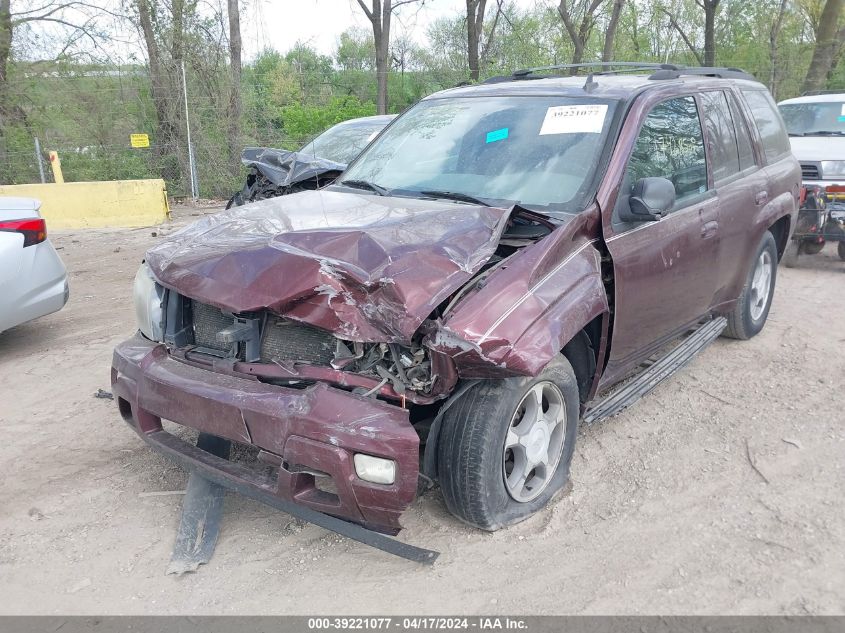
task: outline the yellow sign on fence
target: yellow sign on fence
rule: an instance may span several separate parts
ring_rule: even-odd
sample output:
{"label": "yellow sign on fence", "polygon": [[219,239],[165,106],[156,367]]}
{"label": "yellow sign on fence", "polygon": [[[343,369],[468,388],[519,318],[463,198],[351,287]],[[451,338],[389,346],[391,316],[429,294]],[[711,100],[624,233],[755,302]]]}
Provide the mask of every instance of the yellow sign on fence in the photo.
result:
{"label": "yellow sign on fence", "polygon": [[131,147],[136,148],[146,148],[150,146],[149,138],[148,134],[144,133],[134,133],[130,135],[130,139]]}

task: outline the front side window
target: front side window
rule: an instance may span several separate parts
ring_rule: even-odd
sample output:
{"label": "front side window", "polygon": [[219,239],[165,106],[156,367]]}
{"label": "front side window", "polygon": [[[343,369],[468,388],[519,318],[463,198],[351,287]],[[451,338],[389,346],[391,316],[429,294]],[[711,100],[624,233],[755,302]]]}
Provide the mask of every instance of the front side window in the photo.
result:
{"label": "front side window", "polygon": [[580,212],[594,194],[600,174],[598,166],[606,152],[609,132],[616,106],[613,100],[558,96],[485,96],[424,100],[400,117],[347,169],[340,183],[359,181],[375,184],[395,195],[437,197],[437,192],[471,196],[501,206],[518,203],[526,207],[551,214]]}
{"label": "front side window", "polygon": [[718,182],[733,176],[740,171],[740,165],[736,134],[726,95],[722,91],[702,92],[700,96],[702,107],[702,116],[707,135],[714,181]]}
{"label": "front side window", "polygon": [[836,136],[845,135],[845,102],[817,102],[811,103],[785,104],[778,106],[790,136]]}
{"label": "front side window", "polygon": [[707,190],[707,176],[704,143],[696,103],[692,96],[667,100],[655,106],[644,121],[629,163],[625,184],[629,189],[640,179],[648,177],[661,177],[670,180],[676,188],[676,203],[683,203],[684,199],[703,193]]}
{"label": "front side window", "polygon": [[768,162],[772,162],[792,151],[778,110],[768,93],[762,90],[743,90],[742,92],[754,118],[762,141],[764,153]]}

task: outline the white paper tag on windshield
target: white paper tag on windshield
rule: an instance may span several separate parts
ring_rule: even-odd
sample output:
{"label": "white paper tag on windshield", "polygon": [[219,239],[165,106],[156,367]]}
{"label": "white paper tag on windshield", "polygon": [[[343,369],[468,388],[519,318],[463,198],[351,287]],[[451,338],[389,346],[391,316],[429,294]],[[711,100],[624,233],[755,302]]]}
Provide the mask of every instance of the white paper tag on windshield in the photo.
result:
{"label": "white paper tag on windshield", "polygon": [[548,107],[539,135],[582,133],[601,133],[607,110],[607,104],[587,104],[583,105],[569,105]]}

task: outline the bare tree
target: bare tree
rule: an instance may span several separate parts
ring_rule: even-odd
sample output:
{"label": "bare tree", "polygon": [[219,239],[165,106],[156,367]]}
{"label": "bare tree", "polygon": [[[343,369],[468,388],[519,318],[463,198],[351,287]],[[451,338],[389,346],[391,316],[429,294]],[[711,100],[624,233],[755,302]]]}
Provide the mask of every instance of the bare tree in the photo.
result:
{"label": "bare tree", "polygon": [[780,65],[779,64],[778,54],[780,33],[782,29],[787,6],[789,0],[780,0],[777,13],[771,27],[769,37],[769,52],[771,65],[770,74],[769,87],[773,98],[777,98]]}
{"label": "bare tree", "polygon": [[483,32],[483,24],[486,6],[486,0],[466,0],[467,18],[467,48],[469,72],[471,81],[477,81],[480,75],[479,62],[479,50],[480,42]]}
{"label": "bare tree", "polygon": [[613,57],[613,50],[615,37],[625,0],[613,0],[610,17],[608,23],[605,34],[605,38],[602,56],[602,61],[607,62],[612,61]]}
{"label": "bare tree", "polygon": [[10,0],[0,0],[0,123],[2,123],[4,116],[4,109],[6,106],[6,99],[8,75],[8,63],[11,55],[12,33],[13,28],[10,5]]}
{"label": "bare tree", "polygon": [[178,136],[177,123],[170,107],[172,103],[170,85],[158,40],[154,27],[154,18],[153,7],[148,0],[136,0],[140,26],[144,40],[147,53],[151,95],[156,115],[157,135],[157,141],[154,145],[157,151],[162,151],[164,145],[172,142],[174,138]]}
{"label": "bare tree", "polygon": [[715,17],[721,0],[696,0],[696,3],[704,10],[705,14],[704,49],[704,66],[715,66],[716,47],[715,40]]}
{"label": "bare tree", "polygon": [[802,92],[818,91],[823,88],[829,73],[845,39],[845,27],[839,28],[838,24],[845,5],[845,0],[826,0],[820,18],[816,34],[816,42],[812,59],[802,86]]}
{"label": "bare tree", "polygon": [[669,27],[676,30],[692,54],[695,56],[696,60],[700,66],[704,66],[705,64],[704,58],[677,21],[676,17],[670,12],[664,9],[664,12],[669,20]]}
{"label": "bare tree", "polygon": [[[573,44],[572,64],[580,64],[583,60],[588,40],[596,21],[596,14],[603,0],[565,0],[560,0],[557,11]],[[577,71],[574,68],[572,75]]]}
{"label": "bare tree", "polygon": [[[21,27],[47,24],[58,27],[49,40],[51,44],[56,44],[60,47],[55,55],[56,59],[67,57],[74,45],[83,38],[89,39],[95,49],[99,48],[103,36],[98,30],[97,19],[106,14],[121,17],[111,11],[80,0],[43,0],[29,4],[19,3],[13,14],[10,0],[0,0],[0,166],[7,165],[9,131],[19,124],[33,134],[30,123],[20,95],[16,99],[10,84],[10,65],[12,61],[15,30]],[[0,172],[0,183],[6,182],[5,174]]]}
{"label": "bare tree", "polygon": [[372,25],[376,53],[377,95],[377,114],[386,114],[388,103],[388,73],[390,65],[390,29],[393,12],[401,6],[419,1],[421,0],[400,0],[394,3],[393,0],[370,0],[371,6],[367,5],[364,0],[356,0]]}
{"label": "bare tree", "polygon": [[17,28],[38,23],[50,23],[62,27],[64,31],[61,49],[56,57],[62,57],[80,38],[89,38],[97,49],[102,36],[97,32],[97,17],[106,14],[117,16],[112,12],[89,3],[77,0],[45,0],[36,4],[35,8],[28,9],[24,8],[12,13],[10,0],[0,0],[0,131],[5,117],[22,118],[24,114],[20,107],[9,102],[9,89],[8,82],[14,32]]}
{"label": "bare tree", "polygon": [[228,113],[228,130],[229,162],[232,175],[237,176],[240,172],[240,120],[242,107],[241,92],[241,76],[242,72],[240,18],[238,0],[227,0],[229,32],[230,76],[231,83]]}
{"label": "bare tree", "polygon": [[669,19],[669,26],[676,30],[688,48],[695,57],[699,65],[711,67],[715,65],[716,46],[715,41],[715,19],[721,0],[695,0],[696,4],[705,12],[704,37],[704,52],[698,50],[687,33],[681,27],[673,13],[665,9],[661,9]]}

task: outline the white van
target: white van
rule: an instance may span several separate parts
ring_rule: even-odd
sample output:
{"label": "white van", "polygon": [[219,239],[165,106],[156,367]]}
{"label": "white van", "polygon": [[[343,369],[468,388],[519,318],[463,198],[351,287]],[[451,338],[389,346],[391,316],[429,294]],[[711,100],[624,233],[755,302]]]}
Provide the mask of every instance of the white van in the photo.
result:
{"label": "white van", "polygon": [[825,187],[836,184],[845,186],[845,93],[809,95],[781,101],[778,106],[787,128],[793,153],[800,163],[804,184]]}

